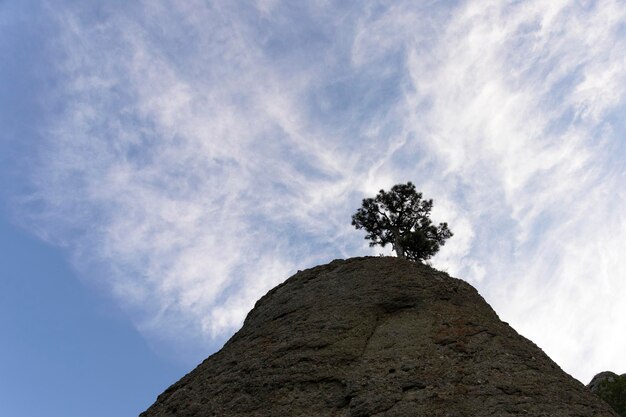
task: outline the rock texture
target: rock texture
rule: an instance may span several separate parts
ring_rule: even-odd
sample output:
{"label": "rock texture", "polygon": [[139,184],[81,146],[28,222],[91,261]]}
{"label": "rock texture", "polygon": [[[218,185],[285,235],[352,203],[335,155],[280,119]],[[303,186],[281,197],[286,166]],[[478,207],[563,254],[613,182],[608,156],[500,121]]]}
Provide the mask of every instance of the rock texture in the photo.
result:
{"label": "rock texture", "polygon": [[597,395],[610,405],[620,416],[626,417],[626,374],[618,375],[615,373],[608,371],[597,374],[587,386],[593,393]]}
{"label": "rock texture", "polygon": [[610,408],[577,381],[565,373],[534,344],[521,336],[499,318],[472,286],[427,266],[395,258],[372,257],[333,261],[329,264],[299,272],[259,300],[242,327],[223,348],[165,391],[141,417],[280,416],[390,417],[411,416],[437,417],[528,416],[564,417],[585,416],[601,417],[618,416]]}

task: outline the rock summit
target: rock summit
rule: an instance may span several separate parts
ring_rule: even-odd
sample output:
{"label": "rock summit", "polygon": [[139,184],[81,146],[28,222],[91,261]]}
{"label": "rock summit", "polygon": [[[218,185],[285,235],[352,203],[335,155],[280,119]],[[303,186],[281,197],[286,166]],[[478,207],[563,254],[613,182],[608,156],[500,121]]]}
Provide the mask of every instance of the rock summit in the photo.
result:
{"label": "rock summit", "polygon": [[165,391],[141,417],[208,417],[212,416],[323,417],[481,417],[534,416],[557,417],[614,417],[618,415],[579,382],[564,372],[538,347],[501,320],[471,285],[425,265],[392,257],[368,257],[340,260],[299,272],[261,298],[246,319],[244,325],[222,348]]}

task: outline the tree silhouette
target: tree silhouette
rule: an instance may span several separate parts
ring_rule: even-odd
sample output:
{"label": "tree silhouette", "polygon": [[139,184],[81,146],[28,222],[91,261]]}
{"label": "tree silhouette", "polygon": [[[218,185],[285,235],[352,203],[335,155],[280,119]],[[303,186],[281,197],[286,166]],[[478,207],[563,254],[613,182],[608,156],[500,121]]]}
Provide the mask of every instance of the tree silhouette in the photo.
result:
{"label": "tree silhouette", "polygon": [[433,200],[422,200],[422,194],[416,191],[414,184],[408,183],[394,185],[389,192],[381,190],[375,198],[367,198],[363,199],[362,205],[352,217],[352,224],[358,229],[364,229],[367,233],[365,239],[371,239],[370,246],[380,245],[384,247],[390,242],[398,257],[418,261],[426,260],[436,254],[445,241],[453,235],[449,229],[447,223],[441,223],[437,226],[433,225],[429,217],[433,204]]}

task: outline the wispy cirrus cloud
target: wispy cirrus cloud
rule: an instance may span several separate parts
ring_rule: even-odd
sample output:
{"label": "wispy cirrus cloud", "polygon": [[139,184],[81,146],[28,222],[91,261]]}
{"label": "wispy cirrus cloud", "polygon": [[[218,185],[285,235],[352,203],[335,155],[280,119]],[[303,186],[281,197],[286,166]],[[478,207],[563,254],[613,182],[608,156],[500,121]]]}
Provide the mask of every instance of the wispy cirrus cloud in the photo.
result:
{"label": "wispy cirrus cloud", "polygon": [[456,234],[433,263],[476,284],[503,317],[546,350],[565,369],[584,381],[601,368],[624,367],[614,326],[626,313],[619,303],[626,266],[620,258],[626,238],[623,134],[615,113],[624,107],[625,74],[623,18],[626,8],[615,0],[594,4],[573,1],[504,3],[495,1],[446,2],[345,5],[267,1],[244,5],[230,2],[187,2],[175,5],[152,1],[116,8],[64,7],[53,12],[59,28],[54,49],[61,84],[51,97],[62,102],[63,113],[51,118],[37,164],[30,174],[36,191],[28,198],[28,224],[43,237],[66,246],[81,269],[98,278],[128,310],[140,328],[151,338],[195,346],[199,337],[219,342],[235,330],[257,298],[297,269],[337,257],[371,253],[359,233],[352,230],[348,219],[363,197],[398,182],[410,180],[436,201],[435,216],[450,223]]}
{"label": "wispy cirrus cloud", "polygon": [[[623,25],[624,7],[616,2],[585,6],[575,2],[550,3],[532,2],[505,4],[494,2],[468,2],[456,13],[431,51],[411,50],[410,68],[415,92],[410,99],[415,109],[412,123],[427,123],[420,131],[431,156],[456,177],[463,198],[458,202],[469,214],[475,235],[469,257],[478,263],[468,262],[460,269],[462,275],[492,278],[481,285],[495,308],[525,334],[543,346],[560,364],[583,380],[590,378],[600,365],[610,367],[605,348],[626,342],[608,339],[626,312],[614,299],[607,310],[600,306],[608,291],[624,294],[626,289],[620,278],[625,272],[617,254],[623,252],[624,214],[615,207],[624,205],[623,133],[613,132],[609,114],[623,103],[623,86],[626,81],[625,61],[618,51],[624,51]],[[609,235],[618,236],[610,245],[599,244]],[[595,271],[603,270],[600,286]],[[616,156],[609,152],[621,148]]]}

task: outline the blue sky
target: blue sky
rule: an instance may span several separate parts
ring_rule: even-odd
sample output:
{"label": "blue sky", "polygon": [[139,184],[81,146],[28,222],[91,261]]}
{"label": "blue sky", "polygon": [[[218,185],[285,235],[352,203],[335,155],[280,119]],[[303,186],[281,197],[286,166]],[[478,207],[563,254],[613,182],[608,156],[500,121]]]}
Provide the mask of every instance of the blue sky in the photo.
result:
{"label": "blue sky", "polygon": [[[25,1],[0,1],[0,123],[2,280],[0,290],[0,413],[17,417],[42,415],[41,404],[24,398],[41,398],[49,416],[137,415],[165,388],[228,340],[259,296],[298,270],[337,258],[390,252],[370,248],[349,221],[360,200],[396,183],[410,181],[435,202],[434,220],[448,222],[455,235],[431,263],[475,285],[503,319],[546,351],[563,369],[585,383],[598,371],[626,372],[626,279],[626,96],[626,4],[620,1],[499,1],[290,2],[277,0],[237,1]],[[64,392],[78,393],[60,400]]]}

